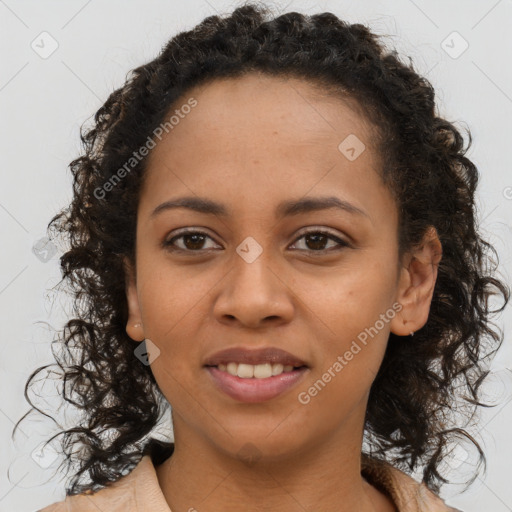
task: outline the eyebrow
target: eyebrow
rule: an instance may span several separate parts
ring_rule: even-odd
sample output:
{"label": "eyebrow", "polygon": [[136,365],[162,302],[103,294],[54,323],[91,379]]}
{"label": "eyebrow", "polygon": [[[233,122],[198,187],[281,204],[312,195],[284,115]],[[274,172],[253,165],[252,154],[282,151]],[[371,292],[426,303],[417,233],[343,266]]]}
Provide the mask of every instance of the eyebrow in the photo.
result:
{"label": "eyebrow", "polygon": [[[365,211],[346,201],[334,196],[327,197],[305,198],[297,200],[289,200],[279,203],[276,209],[276,218],[280,218],[328,209],[338,209],[353,214],[370,217]],[[186,208],[201,213],[226,217],[230,215],[229,210],[222,204],[209,199],[190,196],[192,197],[183,197],[166,201],[155,208],[149,216],[153,218],[163,211],[180,208]]]}

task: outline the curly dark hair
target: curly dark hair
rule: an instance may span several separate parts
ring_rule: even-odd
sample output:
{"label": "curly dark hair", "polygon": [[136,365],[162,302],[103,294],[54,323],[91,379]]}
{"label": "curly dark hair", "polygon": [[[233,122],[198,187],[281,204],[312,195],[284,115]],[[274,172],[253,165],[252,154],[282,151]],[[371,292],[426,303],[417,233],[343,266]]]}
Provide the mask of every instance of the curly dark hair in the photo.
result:
{"label": "curly dark hair", "polygon": [[[381,176],[398,204],[400,256],[420,242],[430,225],[436,228],[443,250],[427,323],[411,339],[391,333],[384,359],[370,391],[365,424],[365,438],[370,440],[367,453],[409,471],[421,469],[424,482],[436,492],[447,480],[438,469],[455,437],[463,435],[478,448],[480,462],[485,461],[483,451],[461,423],[468,415],[453,417],[461,402],[471,419],[482,405],[480,385],[489,371],[489,363],[503,341],[502,332],[489,318],[503,310],[509,299],[510,289],[495,276],[498,259],[495,248],[479,236],[474,198],[479,172],[465,155],[471,144],[471,133],[467,145],[457,127],[437,114],[434,89],[430,83],[384,44],[363,24],[350,24],[327,12],[309,16],[294,12],[273,16],[265,5],[248,3],[223,16],[209,16],[191,30],[174,35],[155,59],[131,71],[124,85],[112,93],[96,113],[91,127],[80,129],[84,153],[69,164],[74,178],[72,202],[49,221],[48,234],[65,236],[69,246],[60,259],[63,280],[73,292],[75,316],[62,329],[62,351],[53,352],[63,380],[63,399],[83,412],[82,420],[73,428],[59,432],[67,462],[79,464],[66,495],[98,490],[119,479],[147,453],[160,462],[172,453],[174,445],[150,436],[168,405],[148,365],[140,364],[125,328],[128,317],[123,256],[135,263],[136,212],[148,158],[143,158],[105,194],[105,186],[163,122],[192,87],[223,77],[237,77],[253,72],[305,80],[342,99],[352,99],[377,131],[376,147],[382,159]],[[33,371],[25,386],[25,397],[36,410],[27,393],[34,377],[50,364]],[[505,301],[501,308],[492,310],[489,299],[497,295]]]}

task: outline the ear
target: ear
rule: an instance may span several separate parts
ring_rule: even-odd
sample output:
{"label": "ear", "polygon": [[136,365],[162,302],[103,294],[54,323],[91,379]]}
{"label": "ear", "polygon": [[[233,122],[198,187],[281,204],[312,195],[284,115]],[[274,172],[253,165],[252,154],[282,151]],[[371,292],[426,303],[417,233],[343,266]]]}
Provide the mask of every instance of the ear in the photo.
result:
{"label": "ear", "polygon": [[125,286],[128,308],[128,319],[126,329],[127,334],[135,341],[139,342],[145,339],[142,322],[138,295],[137,292],[135,270],[130,260],[125,255],[123,258],[123,264],[125,271]]}
{"label": "ear", "polygon": [[391,332],[400,336],[405,336],[415,332],[424,326],[427,321],[434,289],[437,277],[439,263],[442,257],[442,246],[434,226],[429,226],[420,244],[404,256],[404,260],[399,279],[396,301],[402,305],[402,309],[392,320],[390,324]]}

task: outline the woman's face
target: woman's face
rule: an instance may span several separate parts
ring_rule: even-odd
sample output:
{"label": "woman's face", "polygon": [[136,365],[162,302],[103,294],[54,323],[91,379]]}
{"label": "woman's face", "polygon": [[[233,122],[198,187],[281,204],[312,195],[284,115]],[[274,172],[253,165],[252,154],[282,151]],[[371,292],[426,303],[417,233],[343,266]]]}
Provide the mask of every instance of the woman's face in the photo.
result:
{"label": "woman's face", "polygon": [[[130,313],[127,331],[135,341],[147,338],[152,371],[163,394],[171,404],[176,439],[201,439],[230,455],[241,454],[251,445],[262,456],[274,457],[293,453],[339,434],[344,440],[360,441],[369,390],[383,358],[390,330],[404,336],[412,330],[408,324],[405,333],[399,303],[411,280],[398,264],[397,208],[389,190],[381,183],[372,133],[365,120],[341,100],[320,95],[313,86],[297,79],[280,79],[251,74],[238,79],[222,79],[193,90],[182,101],[183,106],[192,97],[198,102],[192,109],[177,107],[179,120],[150,153],[147,174],[138,209],[136,283],[132,280],[127,289]],[[249,351],[266,348],[284,349],[306,367],[269,377],[267,371],[279,373],[278,358],[257,366],[258,379],[233,376],[222,368],[204,366],[218,351],[234,348]],[[155,209],[164,203],[187,197],[217,205],[216,214],[181,206]],[[231,365],[231,370],[247,376],[255,367]],[[240,363],[244,356],[236,353],[223,362]],[[196,233],[183,236],[184,228]],[[330,197],[331,207],[321,206]]]}

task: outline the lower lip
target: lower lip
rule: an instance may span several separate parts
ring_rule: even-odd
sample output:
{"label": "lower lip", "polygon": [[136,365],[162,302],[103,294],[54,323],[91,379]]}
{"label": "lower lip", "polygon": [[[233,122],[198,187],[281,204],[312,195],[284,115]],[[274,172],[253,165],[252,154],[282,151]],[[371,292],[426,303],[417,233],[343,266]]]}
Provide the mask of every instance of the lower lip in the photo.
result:
{"label": "lower lip", "polygon": [[239,401],[249,403],[258,403],[273,399],[291,388],[301,380],[308,369],[307,367],[301,367],[290,372],[286,372],[279,375],[261,379],[253,378],[241,378],[220,370],[216,367],[206,367],[216,385],[224,392],[232,398]]}

